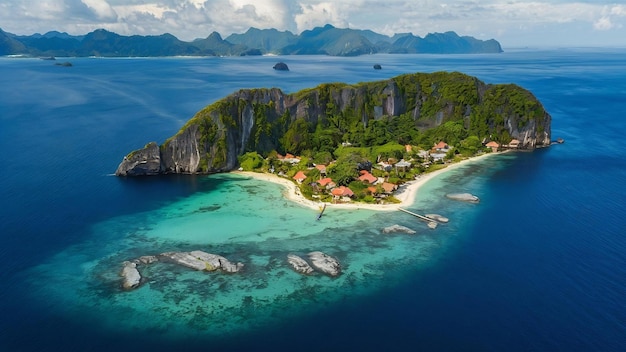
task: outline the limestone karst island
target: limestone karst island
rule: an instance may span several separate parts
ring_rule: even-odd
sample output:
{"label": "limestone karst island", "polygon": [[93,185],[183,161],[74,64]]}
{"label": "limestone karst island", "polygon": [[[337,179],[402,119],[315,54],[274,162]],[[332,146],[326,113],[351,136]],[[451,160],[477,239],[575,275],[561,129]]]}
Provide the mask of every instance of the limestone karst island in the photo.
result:
{"label": "limestone karst island", "polygon": [[173,173],[192,174],[207,174],[243,170],[277,175],[296,184],[299,195],[317,202],[334,203],[391,204],[400,202],[394,197],[394,192],[401,185],[460,160],[489,153],[512,149],[531,150],[551,144],[551,117],[531,92],[513,84],[487,84],[473,77],[457,72],[404,74],[387,80],[355,84],[329,83],[287,95],[278,89],[242,89],[202,109],[173,136],[160,145],[154,142],[125,156],[116,171],[117,176],[141,176]]}

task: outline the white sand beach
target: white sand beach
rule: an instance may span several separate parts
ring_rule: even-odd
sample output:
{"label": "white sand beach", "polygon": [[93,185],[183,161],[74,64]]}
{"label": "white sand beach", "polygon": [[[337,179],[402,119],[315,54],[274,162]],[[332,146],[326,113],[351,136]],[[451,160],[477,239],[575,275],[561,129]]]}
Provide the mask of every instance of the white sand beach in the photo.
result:
{"label": "white sand beach", "polygon": [[[448,166],[442,169],[420,175],[417,179],[402,184],[393,196],[401,202],[394,204],[388,204],[342,203],[336,204],[326,203],[327,206],[336,209],[364,209],[378,211],[394,211],[401,207],[407,207],[413,204],[420,188],[427,182],[433,178],[441,174],[466,164],[480,160],[491,155],[501,154],[502,152],[497,153],[487,153],[479,156],[466,159],[459,162],[448,164]],[[272,174],[243,171],[233,171],[233,173],[248,176],[260,180],[276,183],[282,185],[286,188],[284,194],[286,198],[303,206],[318,210],[322,202],[309,200],[302,196],[297,186],[292,180]]]}

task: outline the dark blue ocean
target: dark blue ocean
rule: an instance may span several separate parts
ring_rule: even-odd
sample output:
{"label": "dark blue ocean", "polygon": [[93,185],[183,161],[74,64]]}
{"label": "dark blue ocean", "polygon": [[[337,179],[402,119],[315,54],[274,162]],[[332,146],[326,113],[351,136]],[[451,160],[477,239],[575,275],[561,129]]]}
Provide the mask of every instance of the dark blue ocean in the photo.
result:
{"label": "dark blue ocean", "polygon": [[[68,58],[73,67],[54,66],[49,60],[0,58],[0,316],[0,351],[137,351],[141,350],[234,351],[403,350],[452,351],[626,351],[626,149],[622,143],[626,132],[626,49],[596,49],[510,50],[498,55],[381,55],[341,58],[319,56],[125,59]],[[515,83],[533,92],[552,116],[552,136],[564,138],[566,143],[537,151],[498,155],[445,174],[427,185],[412,208],[419,212],[434,209],[451,218],[449,227],[381,240],[375,228],[389,219],[408,226],[412,220],[400,214],[330,213],[322,225],[302,226],[302,219],[315,218],[304,210],[288,204],[267,210],[281,219],[281,228],[268,216],[252,218],[247,213],[262,212],[261,204],[283,202],[282,198],[261,198],[277,189],[227,177],[179,176],[127,179],[111,176],[124,155],[150,141],[163,142],[203,107],[241,88],[278,87],[290,93],[325,82],[353,83],[385,79],[407,72],[462,71],[489,83]],[[264,302],[230,309],[237,319],[210,310],[212,300],[227,305],[233,302],[199,288],[193,273],[162,277],[130,294],[114,284],[119,262],[137,255],[188,248],[201,244],[253,263],[270,263],[267,276],[251,268],[248,272],[255,286],[249,295],[268,295]],[[348,265],[345,280],[319,280],[318,286],[306,286],[296,294],[273,302],[268,289],[293,282],[275,259],[288,248],[308,249],[317,244],[334,251]],[[199,211],[208,207],[215,226],[235,226],[231,239],[193,234]],[[468,189],[482,198],[478,205],[446,203],[442,193]],[[200,280],[219,280],[225,297],[237,297],[236,277],[206,276]],[[290,72],[275,72],[271,67],[280,60],[289,64]],[[249,228],[257,226],[264,232],[255,233]],[[371,69],[378,62],[383,70]]]}

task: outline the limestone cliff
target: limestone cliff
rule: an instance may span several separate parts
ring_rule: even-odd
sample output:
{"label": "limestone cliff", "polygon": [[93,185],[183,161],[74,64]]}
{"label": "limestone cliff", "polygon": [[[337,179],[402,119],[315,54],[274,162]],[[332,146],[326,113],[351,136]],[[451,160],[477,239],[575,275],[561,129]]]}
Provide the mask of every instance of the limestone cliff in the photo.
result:
{"label": "limestone cliff", "polygon": [[116,170],[116,175],[121,176],[131,176],[154,175],[161,173],[161,160],[159,146],[154,142],[149,143],[142,149],[132,152],[125,157]]}
{"label": "limestone cliff", "polygon": [[400,117],[410,121],[410,128],[423,133],[451,121],[458,121],[469,134],[484,138],[496,138],[505,143],[512,138],[519,139],[522,148],[531,149],[550,144],[550,116],[532,93],[516,85],[488,85],[473,77],[456,72],[438,72],[429,74],[421,73],[401,75],[388,80],[350,85],[338,83],[325,84],[288,95],[277,89],[251,89],[241,90],[202,109],[180,129],[178,133],[157,148],[155,142],[126,156],[115,173],[121,176],[148,175],[162,173],[212,173],[230,171],[238,166],[237,156],[249,151],[264,153],[274,150],[293,153],[301,149],[311,148],[311,136],[319,126],[333,129],[340,138],[357,139],[367,134],[377,121],[388,123]]}

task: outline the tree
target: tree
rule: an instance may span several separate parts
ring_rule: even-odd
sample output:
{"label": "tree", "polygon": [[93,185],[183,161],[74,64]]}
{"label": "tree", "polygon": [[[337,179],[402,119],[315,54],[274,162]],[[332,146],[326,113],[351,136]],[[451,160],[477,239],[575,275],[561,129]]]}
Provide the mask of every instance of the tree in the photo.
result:
{"label": "tree", "polygon": [[241,168],[246,171],[251,171],[255,169],[260,168],[263,164],[263,159],[258,153],[254,152],[249,152],[240,156],[238,159]]}
{"label": "tree", "polygon": [[462,155],[468,157],[474,155],[482,148],[482,144],[478,136],[472,135],[461,141],[459,150]]}
{"label": "tree", "polygon": [[291,124],[286,132],[280,140],[281,144],[286,152],[298,154],[302,151],[308,148],[310,142],[309,127],[309,123],[304,119],[297,119]]}

